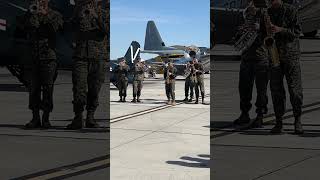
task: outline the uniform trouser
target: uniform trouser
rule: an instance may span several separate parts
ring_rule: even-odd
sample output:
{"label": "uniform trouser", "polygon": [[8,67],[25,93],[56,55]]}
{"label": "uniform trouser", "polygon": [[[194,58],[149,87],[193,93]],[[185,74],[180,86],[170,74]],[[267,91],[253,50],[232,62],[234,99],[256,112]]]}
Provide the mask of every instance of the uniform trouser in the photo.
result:
{"label": "uniform trouser", "polygon": [[127,92],[128,80],[119,80],[117,84],[118,84],[119,94],[120,97],[123,97],[121,96],[125,97],[127,96]]}
{"label": "uniform trouser", "polygon": [[136,98],[134,97],[139,97],[141,96],[141,92],[143,85],[143,81],[139,80],[134,80],[133,83],[133,97]]}
{"label": "uniform trouser", "polygon": [[[29,95],[29,108],[32,110],[37,110],[41,109],[46,112],[51,112],[53,109],[53,93],[54,81],[56,76],[57,70],[57,64],[56,60],[39,60],[37,63],[33,64],[32,71],[31,83]],[[41,91],[42,93],[42,100],[41,97]]]}
{"label": "uniform trouser", "polygon": [[185,81],[185,97],[187,98],[189,94],[189,89],[190,91],[190,98],[192,99],[194,95],[194,83],[191,79],[190,77],[187,77]]}
{"label": "uniform trouser", "polygon": [[301,116],[301,110],[303,102],[303,93],[301,77],[301,72],[300,65],[299,56],[294,57],[280,57],[280,66],[271,68],[271,75],[270,84],[273,103],[275,115],[278,118],[282,117],[286,110],[286,93],[284,88],[283,79],[285,75],[287,83],[290,96],[290,100],[293,108],[293,116],[297,117]]}
{"label": "uniform trouser", "polygon": [[199,92],[201,92],[201,95],[203,99],[204,97],[205,92],[204,85],[204,80],[203,75],[198,76],[197,74],[196,80],[197,79],[194,85],[195,89],[195,93],[197,100],[199,97]]}
{"label": "uniform trouser", "polygon": [[107,70],[106,67],[106,63],[104,60],[80,59],[75,59],[73,66],[72,78],[73,86],[73,109],[75,113],[80,113],[84,111],[84,107],[85,105],[88,112],[95,112],[95,111],[99,104],[98,100],[99,98],[99,93],[102,85],[105,79],[105,74]]}
{"label": "uniform trouser", "polygon": [[268,109],[267,108],[268,100],[267,93],[267,89],[269,78],[269,64],[267,58],[266,60],[246,61],[242,61],[240,67],[239,80],[239,84],[238,89],[239,87],[240,101],[240,108],[243,114],[244,113],[248,113],[250,110],[252,106],[251,102],[254,83],[255,82],[257,94],[256,103],[255,102],[256,109],[256,113],[262,114],[266,114]]}
{"label": "uniform trouser", "polygon": [[172,83],[165,83],[166,97],[167,95],[168,100],[173,99],[171,100],[175,100],[175,81],[170,82]]}

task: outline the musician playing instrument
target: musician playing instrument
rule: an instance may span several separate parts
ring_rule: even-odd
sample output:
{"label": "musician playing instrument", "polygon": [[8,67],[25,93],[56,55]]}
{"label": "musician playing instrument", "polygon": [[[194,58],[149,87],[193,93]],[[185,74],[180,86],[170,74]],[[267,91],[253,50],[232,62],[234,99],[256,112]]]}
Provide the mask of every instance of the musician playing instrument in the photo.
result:
{"label": "musician playing instrument", "polygon": [[115,68],[115,72],[117,75],[117,87],[119,91],[119,94],[120,98],[119,102],[126,102],[127,91],[128,81],[129,71],[129,67],[126,63],[125,58],[119,58],[119,63],[117,67]]}
{"label": "musician playing instrument", "polygon": [[302,32],[297,9],[293,6],[285,3],[281,0],[271,0],[271,6],[268,10],[268,14],[270,15],[271,25],[272,32],[275,34],[274,38],[276,42],[277,49],[279,50],[279,54],[280,66],[274,67],[271,68],[270,85],[273,104],[276,120],[276,124],[271,133],[282,133],[282,118],[286,110],[286,94],[283,82],[284,75],[288,85],[288,89],[290,96],[290,100],[292,105],[293,113],[295,120],[294,125],[296,134],[302,134],[303,132],[301,121],[301,111],[303,100],[303,95],[300,62],[300,54],[301,54],[299,42],[299,37]]}
{"label": "musician playing instrument", "polygon": [[172,62],[169,62],[167,67],[166,67],[164,72],[165,86],[166,93],[168,101],[167,104],[172,105],[176,105],[175,98],[175,81],[177,70],[174,66]]}
{"label": "musician playing instrument", "polygon": [[269,66],[268,53],[267,49],[264,45],[263,41],[265,36],[265,32],[261,30],[265,27],[264,22],[262,11],[256,7],[252,0],[250,1],[248,6],[244,12],[245,22],[246,24],[242,27],[250,27],[249,31],[250,30],[254,30],[257,35],[254,41],[247,49],[241,57],[241,60],[239,76],[239,84],[238,86],[240,98],[240,106],[241,114],[239,118],[234,121],[234,125],[239,125],[246,124],[250,123],[250,119],[249,112],[252,106],[251,102],[254,83],[256,84],[257,96],[255,105],[257,114],[256,118],[252,124],[253,127],[262,127],[262,123],[263,115],[267,113],[267,107],[268,99],[267,94],[268,76]]}
{"label": "musician playing instrument", "polygon": [[[192,102],[194,94],[194,82],[195,76],[193,76],[194,74],[194,66],[193,61],[189,61],[191,62],[188,62],[186,67],[185,74],[185,97],[184,101],[186,102],[189,101],[187,102]],[[188,54],[191,56],[193,51],[192,51]],[[190,90],[190,99],[188,99],[189,93]]]}
{"label": "musician playing instrument", "polygon": [[203,105],[204,103],[204,97],[205,93],[204,84],[204,68],[202,64],[194,56],[193,59],[193,71],[192,69],[193,74],[192,75],[194,79],[193,79],[195,91],[196,99],[195,104],[198,104],[199,98],[199,91],[201,92],[202,102]]}
{"label": "musician playing instrument", "polygon": [[144,65],[141,61],[141,58],[137,58],[133,67],[132,68],[133,76],[134,74],[133,81],[133,98],[132,102],[136,103],[137,102],[141,102],[140,98],[141,94],[142,86],[143,88],[144,75],[145,69]]}

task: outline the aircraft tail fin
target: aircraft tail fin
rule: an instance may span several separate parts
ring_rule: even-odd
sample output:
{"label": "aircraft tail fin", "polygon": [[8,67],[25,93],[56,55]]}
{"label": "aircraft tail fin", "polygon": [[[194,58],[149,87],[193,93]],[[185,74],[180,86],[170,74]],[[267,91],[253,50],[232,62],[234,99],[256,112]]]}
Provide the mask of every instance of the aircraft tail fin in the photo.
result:
{"label": "aircraft tail fin", "polygon": [[165,47],[165,43],[164,43],[156,26],[154,22],[155,21],[148,21],[146,31],[145,39],[144,50],[161,50],[163,46],[164,47]]}
{"label": "aircraft tail fin", "polygon": [[124,57],[125,57],[126,62],[131,68],[131,66],[137,58],[140,58],[140,44],[136,41],[132,41],[132,42],[129,47]]}

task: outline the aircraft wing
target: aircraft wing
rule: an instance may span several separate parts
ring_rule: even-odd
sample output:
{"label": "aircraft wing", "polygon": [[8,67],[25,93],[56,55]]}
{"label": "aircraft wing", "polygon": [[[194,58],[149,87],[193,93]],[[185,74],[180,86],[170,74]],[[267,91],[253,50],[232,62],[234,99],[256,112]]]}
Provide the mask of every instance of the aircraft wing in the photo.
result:
{"label": "aircraft wing", "polygon": [[145,50],[141,51],[141,53],[154,54],[160,55],[160,56],[175,55],[184,55],[184,51],[182,50]]}

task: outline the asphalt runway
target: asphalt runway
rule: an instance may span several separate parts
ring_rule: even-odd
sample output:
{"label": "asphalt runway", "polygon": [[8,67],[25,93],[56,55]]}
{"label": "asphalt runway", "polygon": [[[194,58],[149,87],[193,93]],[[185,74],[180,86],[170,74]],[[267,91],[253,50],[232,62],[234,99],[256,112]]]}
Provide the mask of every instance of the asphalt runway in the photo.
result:
{"label": "asphalt runway", "polygon": [[[269,97],[268,114],[264,119],[264,127],[262,128],[243,130],[235,130],[231,123],[240,116],[238,85],[238,77],[240,62],[236,61],[216,61],[212,67],[211,88],[214,99],[211,104],[211,158],[212,156],[211,173],[213,179],[218,180],[280,180],[319,179],[318,164],[320,157],[320,123],[317,117],[320,113],[320,85],[319,80],[320,76],[319,72],[320,66],[320,40],[316,39],[310,40],[304,38],[301,42],[301,46],[303,53],[301,59],[301,63],[304,94],[302,122],[304,126],[305,134],[298,136],[293,134],[293,121],[291,105],[289,101],[289,95],[287,92],[287,112],[284,119],[284,133],[280,135],[272,135],[268,132],[273,127],[275,118],[273,114],[273,108],[269,88],[268,91]],[[251,113],[251,119],[255,118],[254,107],[256,93],[254,90]]]}
{"label": "asphalt runway", "polygon": [[110,86],[111,114],[110,120],[111,150],[111,179],[120,180],[199,180],[210,179],[210,165],[209,167],[210,151],[209,141],[210,135],[209,127],[210,109],[210,82],[209,75],[205,75],[205,90],[207,95],[205,99],[205,104],[184,103],[180,101],[184,99],[184,78],[179,78],[176,82],[176,94],[177,106],[166,105],[166,97],[165,93],[163,75],[157,75],[157,79],[149,79],[145,80],[141,98],[142,103],[131,103],[132,97],[132,85],[130,84],[128,88],[128,95],[126,103],[117,102],[119,99],[118,92],[113,84]]}
{"label": "asphalt runway", "polygon": [[23,86],[5,68],[0,68],[0,112],[1,116],[0,121],[0,179],[70,179],[85,180],[89,179],[104,180],[109,176],[110,157],[108,152],[109,150],[109,143],[108,112],[107,86],[104,84],[101,90],[100,99],[100,105],[97,110],[95,117],[102,127],[98,129],[85,129],[77,131],[65,130],[65,126],[69,123],[73,117],[72,104],[72,93],[71,72],[67,71],[59,71],[59,75],[55,84],[54,97],[54,109],[50,118],[53,128],[48,130],[37,129],[33,130],[23,130],[24,124],[31,120],[32,116],[31,112],[28,108],[28,94]]}

